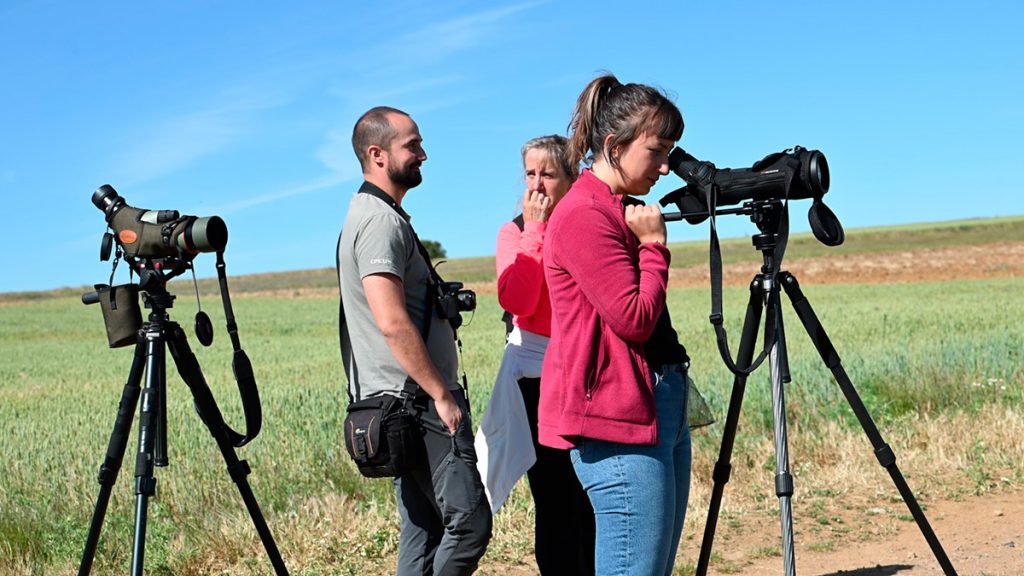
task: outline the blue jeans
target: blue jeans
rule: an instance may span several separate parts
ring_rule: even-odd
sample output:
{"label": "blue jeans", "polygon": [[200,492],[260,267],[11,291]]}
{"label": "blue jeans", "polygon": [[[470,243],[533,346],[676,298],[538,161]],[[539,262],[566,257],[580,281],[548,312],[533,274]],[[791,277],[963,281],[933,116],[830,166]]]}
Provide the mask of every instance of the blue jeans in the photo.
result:
{"label": "blue jeans", "polygon": [[665,366],[654,372],[654,389],[659,443],[652,446],[634,445],[587,439],[571,450],[573,466],[593,506],[596,519],[596,574],[605,575],[671,576],[683,525],[689,493],[691,462],[690,434],[686,419],[686,371],[680,366]]}

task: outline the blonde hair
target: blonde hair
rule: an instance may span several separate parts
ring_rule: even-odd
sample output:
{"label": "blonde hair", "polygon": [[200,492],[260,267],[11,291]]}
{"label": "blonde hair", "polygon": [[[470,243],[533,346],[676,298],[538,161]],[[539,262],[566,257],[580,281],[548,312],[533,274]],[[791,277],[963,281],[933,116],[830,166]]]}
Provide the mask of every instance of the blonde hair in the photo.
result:
{"label": "blonde hair", "polygon": [[526,154],[531,150],[541,150],[550,156],[557,164],[570,181],[574,181],[579,174],[578,163],[570,162],[567,155],[567,146],[568,142],[566,138],[560,135],[548,135],[530,139],[522,146],[521,153],[522,159],[525,165]]}

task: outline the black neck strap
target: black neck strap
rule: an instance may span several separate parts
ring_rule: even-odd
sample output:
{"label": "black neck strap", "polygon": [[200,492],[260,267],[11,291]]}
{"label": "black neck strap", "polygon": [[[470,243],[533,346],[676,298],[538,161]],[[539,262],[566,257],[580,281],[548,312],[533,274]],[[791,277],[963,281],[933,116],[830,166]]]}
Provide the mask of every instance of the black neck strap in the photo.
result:
{"label": "black neck strap", "polygon": [[[435,290],[439,291],[444,283],[433,264],[429,253],[413,229],[413,234],[418,250],[428,267],[432,281],[428,284],[427,293],[426,324],[424,330],[424,339],[429,329],[429,325],[432,313],[433,297],[438,295]],[[374,184],[364,181],[358,193],[364,193],[374,196],[387,204],[408,222],[411,218],[399,205],[396,200]],[[461,341],[458,335],[458,325],[449,320],[449,324],[452,329],[454,338],[458,345],[461,359]],[[468,392],[468,380],[463,366],[463,388]]]}
{"label": "black neck strap", "polygon": [[394,198],[389,195],[376,185],[365,180],[359,189],[358,193],[371,195],[381,200],[387,204],[407,221],[410,219],[409,215],[404,211]]}
{"label": "black neck strap", "polygon": [[[358,192],[368,194],[377,198],[386,203],[408,222],[410,217],[393,198],[377,186],[365,180]],[[413,235],[416,242],[418,251],[424,259],[429,269],[433,283],[438,286],[443,283],[443,279],[439,275],[434,266],[427,250],[413,229]]]}
{"label": "black neck strap", "polygon": [[[404,212],[395,200],[374,184],[364,181],[358,192],[368,194],[377,198],[386,203],[408,222],[410,218],[408,214]],[[421,336],[425,343],[428,339],[433,312],[432,285],[428,285],[425,300],[424,322],[421,327]],[[421,242],[413,231],[419,251],[425,259],[432,277],[436,281],[438,277]],[[403,392],[405,399],[415,396],[418,386],[411,378],[407,378]],[[343,301],[339,296],[339,337],[342,331],[347,331],[347,321],[344,310]],[[336,249],[336,265],[339,272],[341,266],[340,259],[341,235],[340,232]],[[347,391],[350,403],[354,401],[351,386]],[[340,274],[339,275],[339,293],[341,289]]]}

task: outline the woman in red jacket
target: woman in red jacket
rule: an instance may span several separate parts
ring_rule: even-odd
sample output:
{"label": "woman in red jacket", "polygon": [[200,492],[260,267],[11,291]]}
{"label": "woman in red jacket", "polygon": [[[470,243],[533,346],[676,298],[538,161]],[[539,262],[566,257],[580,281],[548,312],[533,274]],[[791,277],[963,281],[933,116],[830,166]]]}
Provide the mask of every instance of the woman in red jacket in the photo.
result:
{"label": "woman in red jacket", "polygon": [[526,188],[522,201],[523,213],[502,227],[498,233],[496,258],[498,299],[501,307],[512,316],[506,346],[490,403],[477,435],[478,463],[494,513],[502,505],[515,482],[526,472],[535,505],[535,556],[541,575],[590,576],[594,574],[594,515],[587,496],[575,474],[568,451],[540,445],[537,441],[537,414],[541,385],[541,366],[551,331],[551,306],[545,281],[542,254],[548,217],[576,178],[576,166],[566,160],[566,138],[556,135],[533,138],[521,148]]}
{"label": "woman in red jacket", "polygon": [[544,247],[545,272],[552,308],[552,335],[543,366],[539,418],[539,442],[555,448],[569,448],[573,466],[593,506],[597,525],[596,572],[602,576],[616,574],[671,575],[688,499],[690,470],[690,442],[686,416],[686,371],[689,360],[672,327],[665,304],[669,261],[665,225],[657,206],[645,206],[630,197],[646,195],[660,176],[669,173],[668,153],[684,131],[681,112],[658,90],[639,84],[621,84],[613,75],[595,78],[579,96],[570,127],[569,159],[574,165],[590,154],[590,167],[584,170],[549,219]]}

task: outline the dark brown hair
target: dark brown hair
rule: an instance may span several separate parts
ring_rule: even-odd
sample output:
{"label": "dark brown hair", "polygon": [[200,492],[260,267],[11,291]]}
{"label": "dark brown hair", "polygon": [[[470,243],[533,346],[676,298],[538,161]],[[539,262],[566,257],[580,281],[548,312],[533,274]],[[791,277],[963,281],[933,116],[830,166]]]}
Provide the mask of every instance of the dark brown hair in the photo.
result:
{"label": "dark brown hair", "polygon": [[592,152],[590,160],[602,156],[614,167],[618,168],[618,160],[607,154],[604,141],[609,134],[613,135],[608,148],[620,145],[627,145],[646,132],[674,142],[681,137],[684,127],[682,115],[678,109],[662,91],[643,84],[622,84],[613,74],[605,74],[591,81],[579,96],[569,125],[571,134],[567,152],[568,161],[575,166],[586,159],[588,150]]}
{"label": "dark brown hair", "polygon": [[353,129],[352,140],[353,148],[362,168],[366,169],[367,162],[366,149],[373,144],[386,149],[397,134],[390,122],[388,116],[392,114],[398,114],[409,117],[407,113],[391,107],[383,106],[378,106],[367,111],[358,119]]}

